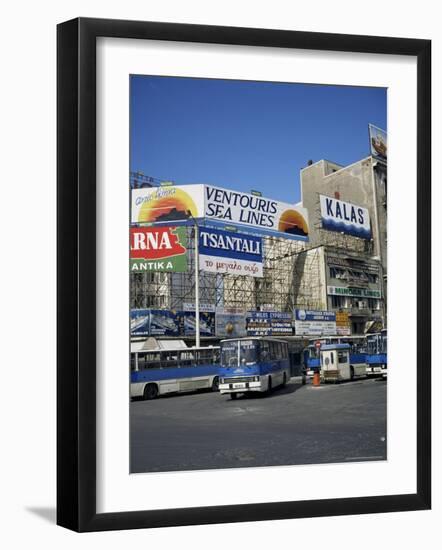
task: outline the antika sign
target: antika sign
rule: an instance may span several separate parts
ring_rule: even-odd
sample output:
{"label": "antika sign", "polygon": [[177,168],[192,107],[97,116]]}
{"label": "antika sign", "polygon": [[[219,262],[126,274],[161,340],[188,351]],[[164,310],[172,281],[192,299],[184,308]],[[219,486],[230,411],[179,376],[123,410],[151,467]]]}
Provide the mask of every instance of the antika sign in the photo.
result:
{"label": "antika sign", "polygon": [[187,271],[187,238],[186,227],[139,227],[130,229],[130,272],[162,271],[179,272],[183,272]]}

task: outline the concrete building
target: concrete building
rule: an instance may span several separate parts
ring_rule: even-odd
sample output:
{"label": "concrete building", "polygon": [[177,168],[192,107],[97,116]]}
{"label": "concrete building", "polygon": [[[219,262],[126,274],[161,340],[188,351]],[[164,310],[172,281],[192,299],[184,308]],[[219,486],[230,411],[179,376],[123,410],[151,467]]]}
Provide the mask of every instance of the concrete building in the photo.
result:
{"label": "concrete building", "polygon": [[[303,206],[307,208],[309,215],[309,228],[310,246],[323,248],[323,253],[317,256],[324,274],[322,288],[322,303],[325,309],[344,313],[348,315],[352,333],[361,334],[373,325],[378,328],[386,325],[387,255],[387,174],[386,165],[370,157],[345,167],[323,159],[309,165],[301,171],[301,194]],[[362,238],[350,233],[343,224],[336,225],[332,231],[324,222],[324,203],[325,197],[355,210],[364,209],[368,211],[370,232]],[[344,211],[345,220],[350,220],[350,211]]]}

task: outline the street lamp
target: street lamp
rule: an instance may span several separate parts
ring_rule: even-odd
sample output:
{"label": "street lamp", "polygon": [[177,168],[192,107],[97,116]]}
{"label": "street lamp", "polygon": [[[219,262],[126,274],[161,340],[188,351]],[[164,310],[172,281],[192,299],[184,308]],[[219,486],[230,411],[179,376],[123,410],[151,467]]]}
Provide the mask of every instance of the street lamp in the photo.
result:
{"label": "street lamp", "polygon": [[199,227],[197,221],[192,214],[190,210],[187,211],[188,216],[193,220],[194,224],[195,260],[195,328],[196,336],[195,343],[197,348],[201,347],[200,346],[200,316],[199,293]]}

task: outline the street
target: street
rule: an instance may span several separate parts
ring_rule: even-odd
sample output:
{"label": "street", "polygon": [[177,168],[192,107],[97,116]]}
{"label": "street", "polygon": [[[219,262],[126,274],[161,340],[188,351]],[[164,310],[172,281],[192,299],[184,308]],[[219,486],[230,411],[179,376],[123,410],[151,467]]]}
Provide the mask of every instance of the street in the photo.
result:
{"label": "street", "polygon": [[131,432],[131,473],[302,464],[312,464],[386,459],[386,380],[364,379],[314,388],[310,384],[302,386],[299,378],[293,378],[285,388],[277,389],[270,395],[241,396],[233,402],[229,396],[211,392],[170,395],[150,401],[135,401],[130,404]]}

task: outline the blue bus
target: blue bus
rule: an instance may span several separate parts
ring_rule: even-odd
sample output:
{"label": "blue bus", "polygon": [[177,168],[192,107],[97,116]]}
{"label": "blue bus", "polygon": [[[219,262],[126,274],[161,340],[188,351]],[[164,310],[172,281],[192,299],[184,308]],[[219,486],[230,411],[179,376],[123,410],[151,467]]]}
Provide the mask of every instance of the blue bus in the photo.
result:
{"label": "blue bus", "polygon": [[214,391],[218,391],[219,377],[219,347],[207,347],[203,348],[186,348],[139,351],[131,352],[131,376],[130,393],[132,398],[143,398],[148,401],[160,395],[177,392],[187,392],[210,388]]}
{"label": "blue bus", "polygon": [[272,338],[258,337],[250,337],[225,340],[220,341],[221,357],[221,365],[219,375],[219,389],[222,394],[230,394],[231,398],[235,400],[239,393],[258,392],[269,392],[277,386],[285,386],[290,378],[290,369],[288,345],[286,341]]}
{"label": "blue bus", "polygon": [[385,329],[379,333],[367,334],[366,339],[366,352],[367,372],[367,376],[381,376],[385,378],[387,377],[387,330]]}

